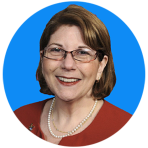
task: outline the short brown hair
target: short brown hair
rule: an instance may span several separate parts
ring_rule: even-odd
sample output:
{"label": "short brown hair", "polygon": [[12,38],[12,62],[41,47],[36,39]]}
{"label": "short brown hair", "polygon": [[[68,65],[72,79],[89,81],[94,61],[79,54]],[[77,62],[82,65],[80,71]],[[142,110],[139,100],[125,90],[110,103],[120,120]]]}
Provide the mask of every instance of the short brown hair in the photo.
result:
{"label": "short brown hair", "polygon": [[[94,98],[99,99],[103,99],[110,94],[116,82],[116,79],[114,67],[112,55],[111,51],[110,38],[108,31],[103,23],[97,16],[80,6],[74,5],[69,5],[67,8],[55,14],[47,24],[45,29],[44,30],[40,40],[40,51],[44,50],[44,49],[47,45],[50,39],[50,37],[60,26],[65,25],[74,25],[79,26],[81,30],[86,44],[93,49],[97,51],[98,55],[98,60],[101,61],[105,55],[109,56],[108,57],[108,62],[102,74],[102,76],[99,81],[99,82],[96,81],[93,86],[92,95]],[[37,70],[36,72],[36,76],[39,82],[41,88],[40,91],[41,92],[45,94],[54,95],[50,90],[47,85],[45,80],[42,74],[41,59],[40,60],[39,65]]]}

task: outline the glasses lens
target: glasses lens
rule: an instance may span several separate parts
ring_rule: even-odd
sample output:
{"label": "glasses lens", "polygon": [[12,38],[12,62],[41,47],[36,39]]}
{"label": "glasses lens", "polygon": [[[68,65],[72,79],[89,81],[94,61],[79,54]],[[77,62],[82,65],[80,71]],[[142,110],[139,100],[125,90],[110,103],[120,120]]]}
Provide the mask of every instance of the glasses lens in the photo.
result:
{"label": "glasses lens", "polygon": [[60,48],[49,48],[45,49],[45,51],[44,56],[50,59],[54,59],[57,60],[63,58],[64,54],[65,54],[64,50],[63,50]]}
{"label": "glasses lens", "polygon": [[88,62],[95,59],[96,57],[96,51],[88,49],[81,49],[73,51],[73,57],[77,60],[84,62]]}

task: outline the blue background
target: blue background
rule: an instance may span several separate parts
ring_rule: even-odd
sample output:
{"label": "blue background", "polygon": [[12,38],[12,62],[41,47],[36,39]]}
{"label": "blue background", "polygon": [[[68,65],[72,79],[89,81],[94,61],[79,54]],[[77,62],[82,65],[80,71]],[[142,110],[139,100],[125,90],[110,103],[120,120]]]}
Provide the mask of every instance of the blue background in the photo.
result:
{"label": "blue background", "polygon": [[15,34],[12,39],[8,47],[5,58],[4,63],[3,72],[3,76],[4,86],[7,98],[11,107],[13,111],[20,107],[30,103],[37,102],[51,97],[53,96],[46,95],[39,92],[40,87],[38,82],[35,76],[39,61],[39,44],[40,38],[45,27],[48,22],[52,16],[61,10],[65,9],[68,5],[72,4],[76,4],[81,6],[85,8],[95,14],[106,26],[109,32],[111,39],[111,44],[115,69],[117,80],[116,84],[113,90],[109,96],[104,99],[108,101],[118,107],[132,114],[134,113],[140,101],[143,91],[145,79],[145,71],[144,62],[141,50],[139,45],[135,37],[131,31],[125,23],[119,18],[115,15],[109,11],[99,6],[93,4],[81,2],[65,2],[49,6],[39,11],[26,20],[20,27]]}

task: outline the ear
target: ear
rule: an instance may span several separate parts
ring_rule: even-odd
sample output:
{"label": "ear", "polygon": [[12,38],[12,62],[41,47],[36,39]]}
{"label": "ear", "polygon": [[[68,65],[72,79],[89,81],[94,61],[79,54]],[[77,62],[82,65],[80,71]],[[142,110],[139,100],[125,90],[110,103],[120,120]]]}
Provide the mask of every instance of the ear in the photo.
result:
{"label": "ear", "polygon": [[42,62],[43,56],[43,50],[41,50],[40,53],[40,58]]}
{"label": "ear", "polygon": [[105,68],[108,61],[108,56],[105,55],[102,60],[102,61],[99,62],[99,66],[97,74],[96,80],[100,80],[101,77],[104,69]]}
{"label": "ear", "polygon": [[43,68],[43,50],[41,50],[40,53],[40,61],[42,72],[42,73],[44,77]]}

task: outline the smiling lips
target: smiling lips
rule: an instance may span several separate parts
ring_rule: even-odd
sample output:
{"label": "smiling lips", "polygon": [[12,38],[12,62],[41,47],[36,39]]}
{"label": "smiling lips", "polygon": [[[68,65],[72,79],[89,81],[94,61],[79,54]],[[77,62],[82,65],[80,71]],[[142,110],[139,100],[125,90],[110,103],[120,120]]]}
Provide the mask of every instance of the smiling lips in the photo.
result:
{"label": "smiling lips", "polygon": [[73,78],[69,78],[61,77],[57,77],[57,79],[60,83],[61,84],[67,86],[69,86],[77,84],[80,80],[81,79]]}

